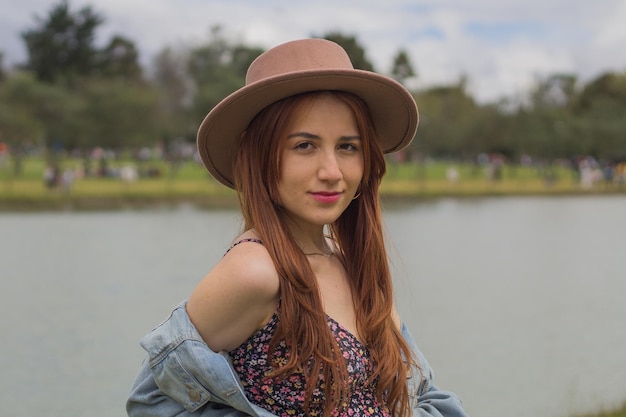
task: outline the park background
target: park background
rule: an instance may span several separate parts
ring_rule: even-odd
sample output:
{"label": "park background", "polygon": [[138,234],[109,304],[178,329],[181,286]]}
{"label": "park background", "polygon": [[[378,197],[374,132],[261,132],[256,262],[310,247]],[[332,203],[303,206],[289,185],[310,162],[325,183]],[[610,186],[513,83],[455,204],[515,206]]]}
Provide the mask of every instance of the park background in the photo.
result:
{"label": "park background", "polygon": [[[213,182],[199,164],[193,142],[199,121],[221,98],[243,85],[246,67],[266,47],[230,31],[227,25],[207,25],[204,39],[165,45],[147,59],[133,38],[124,32],[101,34],[108,22],[106,16],[93,6],[76,5],[61,1],[38,10],[16,34],[27,52],[21,62],[0,62],[0,210],[12,212],[150,207],[188,203],[205,208],[231,208],[237,203],[234,194]],[[519,195],[545,196],[625,194],[626,128],[626,64],[580,77],[575,70],[538,73],[525,90],[486,99],[477,93],[472,78],[460,71],[453,81],[425,84],[419,77],[429,63],[424,56],[412,56],[410,44],[399,42],[388,54],[389,61],[375,66],[356,26],[338,29],[312,29],[300,36],[319,36],[336,41],[346,48],[356,68],[384,72],[406,85],[414,95],[420,109],[420,129],[408,150],[387,160],[389,174],[383,184],[383,200],[388,204],[410,204],[432,198]]]}

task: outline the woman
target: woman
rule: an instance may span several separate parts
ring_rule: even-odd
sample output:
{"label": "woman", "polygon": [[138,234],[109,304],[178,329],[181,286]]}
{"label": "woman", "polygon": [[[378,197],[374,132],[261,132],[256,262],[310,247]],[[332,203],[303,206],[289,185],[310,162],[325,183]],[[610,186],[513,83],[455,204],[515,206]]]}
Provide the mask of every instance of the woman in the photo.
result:
{"label": "woman", "polygon": [[206,117],[198,132],[198,148],[206,168],[222,183],[237,190],[245,223],[243,232],[185,302],[174,311],[169,319],[141,341],[150,359],[144,363],[127,404],[128,415],[172,416],[193,413],[204,415],[322,416],[353,415],[398,416],[465,416],[455,395],[438,390],[432,383],[432,374],[394,308],[390,273],[383,238],[378,188],[385,171],[383,154],[402,149],[413,139],[418,120],[417,108],[411,95],[399,83],[375,73],[354,70],[344,50],[334,43],[316,38],[285,43],[262,54],[249,68],[245,86],[222,101]]}

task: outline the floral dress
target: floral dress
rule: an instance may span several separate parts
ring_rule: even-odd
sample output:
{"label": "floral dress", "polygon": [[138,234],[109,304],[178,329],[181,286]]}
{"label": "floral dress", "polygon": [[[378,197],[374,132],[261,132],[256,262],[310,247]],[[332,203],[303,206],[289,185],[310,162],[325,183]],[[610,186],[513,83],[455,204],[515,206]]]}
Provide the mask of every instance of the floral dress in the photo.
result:
{"label": "floral dress", "polygon": [[[303,406],[306,391],[305,380],[302,373],[296,372],[278,381],[264,376],[272,369],[271,362],[276,361],[280,364],[285,364],[288,350],[283,342],[278,345],[272,358],[268,358],[269,345],[279,319],[279,309],[268,323],[245,342],[229,353],[236,371],[242,382],[247,398],[253,403],[279,416],[291,417],[306,416]],[[376,384],[368,384],[367,380],[374,370],[367,348],[352,334],[337,322],[327,315],[327,322],[342,352],[346,362],[350,392],[350,401],[346,409],[333,411],[332,416],[376,416],[389,417],[390,413],[387,407],[378,401],[375,394]],[[323,390],[315,389],[309,407],[309,416],[323,416],[324,394]]]}

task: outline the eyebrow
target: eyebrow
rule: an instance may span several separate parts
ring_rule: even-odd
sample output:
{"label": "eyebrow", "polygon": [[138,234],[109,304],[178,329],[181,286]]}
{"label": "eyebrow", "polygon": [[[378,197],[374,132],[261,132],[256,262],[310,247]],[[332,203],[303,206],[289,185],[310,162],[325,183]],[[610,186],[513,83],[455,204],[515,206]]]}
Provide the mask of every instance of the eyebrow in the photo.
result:
{"label": "eyebrow", "polygon": [[[308,139],[321,139],[319,136],[305,131],[300,131],[302,132],[296,132],[292,133],[287,136],[287,140],[295,137],[302,137]],[[361,140],[361,139],[360,135],[355,135],[353,136],[342,136],[341,135],[340,140],[344,141],[349,140]]]}

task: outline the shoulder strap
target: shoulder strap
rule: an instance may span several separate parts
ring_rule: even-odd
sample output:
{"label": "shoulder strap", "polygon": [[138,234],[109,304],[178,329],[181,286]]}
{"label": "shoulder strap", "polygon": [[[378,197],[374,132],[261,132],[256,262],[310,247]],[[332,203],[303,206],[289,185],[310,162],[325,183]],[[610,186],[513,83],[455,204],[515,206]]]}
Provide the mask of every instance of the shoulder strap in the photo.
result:
{"label": "shoulder strap", "polygon": [[262,245],[263,243],[260,239],[252,238],[244,238],[232,244],[230,248],[227,250],[225,254],[227,253],[233,248],[238,245],[242,243],[251,242],[257,243]]}

